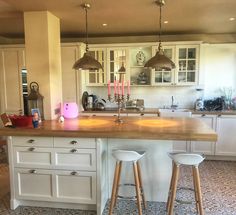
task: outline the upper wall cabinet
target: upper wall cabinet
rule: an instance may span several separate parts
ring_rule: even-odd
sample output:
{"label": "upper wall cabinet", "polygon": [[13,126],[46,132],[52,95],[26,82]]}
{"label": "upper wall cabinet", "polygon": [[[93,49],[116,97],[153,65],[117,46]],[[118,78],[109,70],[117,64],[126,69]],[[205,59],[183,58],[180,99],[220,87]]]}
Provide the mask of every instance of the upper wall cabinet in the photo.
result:
{"label": "upper wall cabinet", "polygon": [[119,70],[123,64],[126,69],[125,79],[130,81],[132,86],[181,86],[198,84],[199,56],[200,43],[193,44],[180,42],[178,43],[163,43],[163,48],[165,55],[175,63],[176,68],[169,71],[160,70],[160,71],[144,67],[145,63],[153,56],[157,53],[157,46],[149,43],[135,44],[128,44],[124,46],[124,44],[117,44],[113,47],[110,45],[100,45],[96,48],[95,44],[90,50],[91,55],[103,65],[104,70],[90,71],[86,74],[86,86],[102,86],[106,85],[109,79],[113,84],[115,78],[120,80],[119,74]]}
{"label": "upper wall cabinet", "polygon": [[5,112],[9,114],[22,114],[23,112],[24,107],[23,98],[22,75],[22,69],[25,69],[25,61],[24,48],[19,47],[7,47],[1,48],[0,46],[0,51],[1,55],[0,60],[0,85],[1,107],[1,112]]}
{"label": "upper wall cabinet", "polygon": [[106,58],[106,49],[104,48],[98,48],[94,49],[90,48],[89,52],[91,56],[93,56],[96,60],[100,62],[103,68],[104,69],[94,70],[89,70],[86,74],[86,80],[87,86],[104,86],[104,85],[106,82],[107,75]]}

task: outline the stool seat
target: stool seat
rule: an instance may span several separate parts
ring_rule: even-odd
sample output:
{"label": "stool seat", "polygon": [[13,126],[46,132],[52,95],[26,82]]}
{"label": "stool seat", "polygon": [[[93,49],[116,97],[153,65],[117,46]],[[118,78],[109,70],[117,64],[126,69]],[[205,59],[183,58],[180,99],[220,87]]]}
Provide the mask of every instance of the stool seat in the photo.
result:
{"label": "stool seat", "polygon": [[197,166],[205,159],[204,155],[200,154],[192,153],[169,153],[169,157],[178,165],[184,165]]}
{"label": "stool seat", "polygon": [[120,150],[116,150],[112,152],[113,157],[117,160],[119,161],[130,162],[134,162],[138,160],[144,156],[145,155],[145,151],[136,151]]}

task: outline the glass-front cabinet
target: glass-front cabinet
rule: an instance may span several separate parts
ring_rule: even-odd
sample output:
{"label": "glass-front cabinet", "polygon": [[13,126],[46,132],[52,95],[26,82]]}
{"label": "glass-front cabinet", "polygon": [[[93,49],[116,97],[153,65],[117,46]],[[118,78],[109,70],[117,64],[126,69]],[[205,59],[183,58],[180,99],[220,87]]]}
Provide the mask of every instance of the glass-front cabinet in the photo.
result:
{"label": "glass-front cabinet", "polygon": [[85,74],[87,74],[86,78],[87,86],[104,86],[105,83],[106,85],[106,77],[107,73],[106,64],[106,49],[104,48],[100,48],[92,49],[92,47],[89,51],[90,55],[94,57],[94,58],[100,62],[103,67],[103,69],[95,70],[90,70]]}
{"label": "glass-front cabinet", "polygon": [[108,74],[108,81],[109,79],[111,83],[114,83],[114,79],[119,80],[121,79],[120,75],[119,70],[122,66],[123,65],[126,70],[124,77],[124,80],[128,79],[127,78],[128,66],[127,61],[128,63],[127,56],[127,49],[125,48],[120,47],[118,48],[109,48],[107,49],[108,59]]}
{"label": "glass-front cabinet", "polygon": [[[175,69],[170,70],[172,71],[159,70],[155,70],[154,68],[153,75],[153,85],[173,85],[175,81]],[[175,47],[173,46],[163,46],[163,50],[165,55],[174,62],[175,62]],[[155,46],[153,55],[155,55],[158,49],[157,46],[156,48]]]}
{"label": "glass-front cabinet", "polygon": [[198,68],[198,56],[199,50],[198,46],[178,46],[177,44],[176,48],[177,54],[177,58],[176,63],[177,61],[176,68],[177,73],[176,79],[176,83],[179,85],[192,85],[196,83],[197,82]]}
{"label": "glass-front cabinet", "polygon": [[146,86],[151,85],[151,71],[153,71],[149,68],[145,68],[144,66],[147,60],[148,61],[152,56],[152,46],[144,46],[142,47],[131,47],[129,50],[130,56],[129,54],[130,72],[130,79],[131,85],[141,85],[143,86],[148,85]]}

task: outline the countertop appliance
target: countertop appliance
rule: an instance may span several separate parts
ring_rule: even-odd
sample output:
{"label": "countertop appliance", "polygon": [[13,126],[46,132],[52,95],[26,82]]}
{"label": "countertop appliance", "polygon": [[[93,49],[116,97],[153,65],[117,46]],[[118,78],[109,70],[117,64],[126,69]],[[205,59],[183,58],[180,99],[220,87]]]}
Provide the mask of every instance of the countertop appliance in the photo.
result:
{"label": "countertop appliance", "polygon": [[220,97],[217,98],[209,100],[204,100],[204,109],[202,110],[211,111],[222,111],[224,108],[224,99]]}
{"label": "countertop appliance", "polygon": [[196,100],[195,105],[195,110],[200,111],[204,110],[204,103],[202,99],[200,98]]}

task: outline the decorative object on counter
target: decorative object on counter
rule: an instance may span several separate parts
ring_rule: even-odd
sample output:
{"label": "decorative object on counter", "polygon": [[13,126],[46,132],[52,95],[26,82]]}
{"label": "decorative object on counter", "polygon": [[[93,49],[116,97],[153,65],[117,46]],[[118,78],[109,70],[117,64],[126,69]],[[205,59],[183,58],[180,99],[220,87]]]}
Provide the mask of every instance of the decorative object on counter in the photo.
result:
{"label": "decorative object on counter", "polygon": [[58,123],[63,123],[65,119],[64,118],[63,116],[60,116],[58,120],[60,122]]}
{"label": "decorative object on counter", "polygon": [[121,84],[120,85],[120,81],[115,79],[114,82],[114,96],[112,99],[111,94],[111,90],[110,81],[108,81],[108,99],[110,102],[114,102],[117,103],[118,107],[118,115],[116,120],[114,121],[118,123],[123,123],[123,121],[120,116],[120,112],[123,107],[124,107],[125,103],[129,100],[130,96],[130,81],[127,81],[127,96],[125,99],[125,84],[123,79]]}
{"label": "decorative object on counter", "polygon": [[220,93],[221,93],[225,103],[224,109],[228,110],[232,109],[233,105],[233,100],[232,102],[233,97],[233,93],[235,90],[231,87],[222,87],[224,88],[220,89]]}
{"label": "decorative object on counter", "polygon": [[70,119],[78,117],[78,107],[76,103],[74,102],[70,102],[72,103],[64,103],[63,110],[63,114],[65,118]]}
{"label": "decorative object on counter", "polygon": [[9,117],[6,113],[4,113],[0,115],[0,117],[4,126],[5,127],[9,127],[13,126],[12,123],[12,122]]}
{"label": "decorative object on counter", "polygon": [[38,112],[34,112],[32,116],[33,116],[32,121],[33,126],[34,128],[38,128],[39,124],[39,119],[40,121],[39,114]]}
{"label": "decorative object on counter", "polygon": [[224,109],[225,103],[223,98],[221,97],[219,97],[214,99],[208,100],[204,100],[204,110],[209,111],[222,111]]}
{"label": "decorative object on counter", "polygon": [[9,115],[10,121],[11,119],[12,126],[5,126],[8,127],[26,127],[32,125],[32,116],[18,115]]}
{"label": "decorative object on counter", "polygon": [[155,56],[150,59],[145,63],[144,67],[150,67],[156,70],[165,70],[169,71],[176,67],[175,66],[175,65],[167,56],[166,57],[162,48],[161,40],[161,36],[162,20],[162,6],[166,5],[164,0],[157,0],[156,3],[159,6],[160,10],[159,25],[160,29],[159,30],[159,41],[158,50]]}
{"label": "decorative object on counter", "polygon": [[139,66],[143,66],[144,63],[146,59],[145,54],[141,51],[139,51],[136,56],[137,64]]}
{"label": "decorative object on counter", "polygon": [[43,101],[44,97],[39,93],[39,86],[37,82],[31,82],[30,85],[30,93],[28,97],[27,96],[28,106],[28,113],[30,114],[32,109],[38,109],[40,114],[41,120],[44,120],[44,114],[43,105]]}
{"label": "decorative object on counter", "polygon": [[100,62],[99,62],[89,54],[88,41],[88,21],[87,12],[89,8],[90,10],[90,4],[85,3],[85,4],[82,5],[82,7],[85,11],[86,25],[86,51],[83,56],[83,57],[76,61],[74,65],[73,64],[73,69],[80,70],[96,70],[103,69],[103,68]]}
{"label": "decorative object on counter", "polygon": [[148,84],[148,77],[146,73],[144,72],[146,71],[141,71],[143,72],[140,72],[139,76],[138,74],[137,83],[140,85],[144,85]]}

